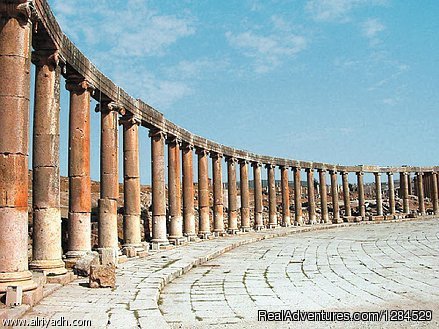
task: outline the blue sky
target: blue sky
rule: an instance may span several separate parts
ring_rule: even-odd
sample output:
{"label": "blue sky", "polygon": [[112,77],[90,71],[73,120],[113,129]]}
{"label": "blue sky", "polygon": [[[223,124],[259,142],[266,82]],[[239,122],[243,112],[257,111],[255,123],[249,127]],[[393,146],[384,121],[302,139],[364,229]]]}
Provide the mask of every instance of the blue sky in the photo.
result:
{"label": "blue sky", "polygon": [[[409,165],[438,165],[439,43],[439,1],[345,0],[306,0],[300,1],[278,0],[267,1],[249,0],[210,1],[82,0],[56,1],[48,0],[63,30],[80,49],[108,76],[133,96],[142,99],[165,114],[168,119],[193,132],[221,143],[263,154],[312,161],[346,164]],[[98,144],[99,138],[99,115],[92,112],[93,138],[92,177],[99,178]],[[146,131],[142,131],[142,177],[149,177],[149,145]],[[61,131],[62,173],[66,173],[67,146],[66,131]],[[63,91],[62,112],[64,129],[67,125],[68,94]]]}

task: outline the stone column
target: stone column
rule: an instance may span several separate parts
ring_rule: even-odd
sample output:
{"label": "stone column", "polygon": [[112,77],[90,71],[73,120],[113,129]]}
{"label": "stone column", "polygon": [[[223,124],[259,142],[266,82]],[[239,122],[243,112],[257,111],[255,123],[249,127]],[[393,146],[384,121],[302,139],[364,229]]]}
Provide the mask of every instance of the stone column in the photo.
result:
{"label": "stone column", "polygon": [[425,207],[424,198],[423,179],[423,174],[422,172],[418,172],[417,174],[416,172],[417,182],[417,188],[418,194],[417,192],[418,197],[419,207],[419,212],[421,215],[425,215],[426,214]]}
{"label": "stone column", "polygon": [[210,224],[210,216],[209,197],[208,174],[208,151],[204,149],[198,148],[196,152],[198,156],[198,197],[199,219],[199,226],[198,237],[206,239],[211,235]]}
{"label": "stone column", "polygon": [[141,190],[140,181],[139,158],[138,128],[141,122],[130,115],[121,118],[120,123],[123,127],[123,151],[124,159],[123,163],[124,177],[124,220],[123,224],[124,234],[124,247],[133,247],[140,251],[142,250],[141,235],[141,203],[140,194]]}
{"label": "stone column", "polygon": [[382,200],[381,180],[381,173],[376,173],[378,172],[374,173],[375,177],[375,182],[376,196],[377,212],[377,216],[381,216],[383,215]]}
{"label": "stone column", "polygon": [[28,2],[20,4],[0,4],[0,164],[0,293],[6,292],[7,286],[14,285],[20,286],[25,290],[34,289],[36,285],[32,280],[32,276],[28,269],[28,258],[27,254],[28,240],[28,142],[29,120],[30,84],[30,64],[31,34],[30,9]]}
{"label": "stone column", "polygon": [[356,175],[357,175],[358,195],[358,201],[359,213],[361,217],[362,220],[365,220],[366,216],[365,207],[364,185],[363,179],[364,173],[362,172],[357,172]]}
{"label": "stone column", "polygon": [[112,253],[114,260],[114,265],[117,261],[118,249],[118,239],[117,214],[119,193],[118,170],[118,112],[123,110],[115,102],[102,102],[96,106],[96,111],[101,113],[101,146],[100,169],[100,199],[98,200],[99,214],[98,231],[99,251],[108,250],[107,253]]}
{"label": "stone column", "polygon": [[261,169],[261,163],[257,162],[253,162],[252,165],[253,169],[254,183],[254,226],[255,230],[260,230],[264,228],[263,219],[263,213],[262,192]]}
{"label": "stone column", "polygon": [[268,228],[275,228],[277,225],[277,211],[276,206],[277,208],[276,196],[275,175],[275,166],[271,164],[266,164],[268,181],[269,213],[269,219]]}
{"label": "stone column", "polygon": [[316,215],[315,192],[314,189],[314,170],[310,168],[306,168],[307,177],[308,197],[308,214],[309,218],[308,220],[308,224],[317,224]]}
{"label": "stone column", "polygon": [[394,216],[396,211],[395,208],[395,195],[394,184],[393,175],[392,171],[387,173],[388,177],[388,185],[389,203],[390,209],[389,209],[391,217],[392,216]]}
{"label": "stone column", "polygon": [[166,137],[162,130],[150,130],[149,136],[151,139],[151,166],[152,172],[151,176],[152,182],[152,237],[151,241],[152,249],[158,250],[160,246],[167,245],[169,242],[167,238],[166,212],[166,201],[165,178],[164,147]]}
{"label": "stone column", "polygon": [[401,172],[400,175],[400,189],[402,194],[403,204],[403,211],[406,215],[410,213],[409,200],[409,173],[405,172]]}
{"label": "stone column", "polygon": [[350,196],[349,187],[348,176],[348,172],[341,172],[342,180],[343,192],[343,196],[345,211],[345,215],[346,217],[350,217],[351,215]]}
{"label": "stone column", "polygon": [[169,241],[176,245],[180,244],[186,240],[183,235],[183,219],[181,209],[181,186],[180,153],[180,149],[181,141],[174,137],[167,140],[168,146],[168,189],[169,211],[170,220],[169,227]]}
{"label": "stone column", "polygon": [[340,218],[339,203],[338,188],[337,175],[337,171],[332,170],[330,171],[331,183],[331,193],[333,209],[333,214],[332,223],[335,224],[341,223],[342,221]]}
{"label": "stone column", "polygon": [[281,178],[282,200],[282,226],[283,226],[287,227],[291,225],[290,209],[289,188],[289,177],[288,173],[289,169],[285,166],[281,166],[280,168],[281,172]]}
{"label": "stone column", "polygon": [[411,175],[409,172],[405,174],[407,174],[407,181],[408,191],[408,195],[413,195],[414,193],[412,183]]}
{"label": "stone column", "polygon": [[224,217],[223,213],[224,209],[223,204],[223,196],[222,173],[222,168],[221,163],[222,155],[218,153],[211,152],[212,163],[213,189],[213,197],[214,201],[213,214],[213,221],[214,227],[213,231],[216,237],[224,234]]}
{"label": "stone column", "polygon": [[236,171],[236,162],[237,162],[236,158],[231,157],[227,157],[226,159],[228,166],[228,171],[227,169],[228,175],[228,233],[234,234],[238,232],[237,219],[237,194]]}
{"label": "stone column", "polygon": [[321,205],[322,223],[328,223],[329,221],[328,211],[327,200],[327,195],[326,174],[326,170],[322,169],[319,169],[319,183],[320,189]]}
{"label": "stone column", "polygon": [[293,169],[294,183],[294,192],[295,214],[295,218],[294,225],[297,226],[303,225],[302,210],[301,181],[300,171],[300,167],[294,167]]}
{"label": "stone column", "polygon": [[79,259],[82,255],[91,250],[91,192],[90,169],[90,94],[93,90],[92,85],[83,78],[77,75],[71,74],[66,81],[66,89],[70,91],[69,135],[69,206],[68,229],[68,249],[66,256],[72,263]]}
{"label": "stone column", "polygon": [[60,104],[59,100],[60,90],[60,69],[58,65],[58,51],[39,51],[33,53],[32,60],[36,67],[35,94],[33,140],[33,162],[32,166],[33,180],[33,260],[30,265],[31,270],[44,271],[51,275],[65,274],[67,271],[62,260],[61,233],[60,190],[59,155],[59,120]]}
{"label": "stone column", "polygon": [[183,233],[189,240],[193,240],[196,235],[195,225],[194,208],[194,190],[193,167],[193,145],[185,142],[182,146],[183,170]]}
{"label": "stone column", "polygon": [[239,160],[240,168],[240,184],[241,206],[241,230],[247,233],[250,229],[250,219],[249,196],[249,192],[248,169],[248,160]]}
{"label": "stone column", "polygon": [[438,215],[439,213],[439,207],[438,188],[438,173],[436,172],[434,172],[430,175],[432,175],[431,190],[432,199],[433,207],[433,211],[435,215]]}

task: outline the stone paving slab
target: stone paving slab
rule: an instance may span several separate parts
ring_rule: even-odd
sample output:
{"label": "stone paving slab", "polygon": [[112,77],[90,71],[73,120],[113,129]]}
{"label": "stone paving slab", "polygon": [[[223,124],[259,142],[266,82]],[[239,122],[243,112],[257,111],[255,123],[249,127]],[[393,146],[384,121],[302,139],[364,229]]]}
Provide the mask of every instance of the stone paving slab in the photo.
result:
{"label": "stone paving slab", "polygon": [[[174,328],[360,328],[397,328],[404,327],[439,328],[439,219],[397,223],[385,222],[380,225],[361,226],[284,236],[239,247],[193,270],[181,278],[176,279],[162,290],[159,306],[167,322]],[[257,309],[276,311],[286,310],[319,311],[376,311],[398,309],[433,310],[433,321],[429,322],[275,322],[257,322]],[[209,288],[216,282],[214,289]]]}
{"label": "stone paving slab", "polygon": [[[91,321],[90,328],[137,328],[141,327],[156,328],[165,328],[169,327],[158,307],[160,292],[165,285],[193,269],[192,273],[201,268],[211,269],[216,267],[215,263],[205,268],[203,264],[239,246],[267,239],[286,236],[295,233],[365,224],[376,224],[371,222],[357,223],[346,223],[335,225],[330,224],[300,227],[278,228],[271,230],[235,235],[184,245],[174,249],[158,252],[145,258],[131,260],[126,263],[120,265],[117,271],[117,284],[115,289],[91,289],[87,287],[87,279],[79,279],[61,288],[46,298],[38,305],[29,310],[22,318],[29,320],[37,318],[76,320],[82,319]],[[260,290],[260,272],[255,274],[255,296],[262,305],[264,301],[264,295],[271,291],[266,289]],[[184,314],[191,318],[186,307],[176,308],[175,315]],[[256,250],[255,254],[262,259],[265,255]],[[235,322],[232,317],[227,317],[230,323]],[[188,302],[181,294],[181,302]],[[182,276],[183,283],[186,276]]]}

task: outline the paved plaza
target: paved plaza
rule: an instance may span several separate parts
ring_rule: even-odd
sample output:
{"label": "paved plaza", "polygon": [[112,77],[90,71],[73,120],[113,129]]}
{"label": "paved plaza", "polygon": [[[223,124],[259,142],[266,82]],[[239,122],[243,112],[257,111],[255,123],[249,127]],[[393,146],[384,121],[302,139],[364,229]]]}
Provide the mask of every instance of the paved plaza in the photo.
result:
{"label": "paved plaza", "polygon": [[[434,321],[425,323],[405,322],[349,323],[349,327],[371,326],[382,327],[401,327],[414,326],[437,327],[439,307],[439,220],[427,220],[340,228],[285,236],[242,246],[192,270],[165,287],[160,297],[160,309],[168,323],[177,328],[205,327],[212,325],[241,328],[302,327],[316,328],[316,323],[279,323],[256,322],[257,310],[298,310],[317,311],[321,310],[356,311],[378,311],[386,309],[433,309]],[[318,326],[327,327],[337,326],[346,327],[348,323],[320,322]]]}

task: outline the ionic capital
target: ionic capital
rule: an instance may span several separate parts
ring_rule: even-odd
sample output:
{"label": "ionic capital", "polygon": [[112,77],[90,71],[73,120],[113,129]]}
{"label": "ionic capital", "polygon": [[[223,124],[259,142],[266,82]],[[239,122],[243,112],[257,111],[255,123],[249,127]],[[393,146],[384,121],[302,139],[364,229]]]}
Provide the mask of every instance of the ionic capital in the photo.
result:
{"label": "ionic capital", "polygon": [[35,14],[35,9],[32,2],[28,0],[26,1],[21,0],[14,3],[0,3],[0,15],[17,19],[21,25],[26,25],[31,19]]}
{"label": "ionic capital", "polygon": [[119,125],[122,125],[126,127],[130,127],[134,125],[140,126],[141,122],[139,119],[135,118],[133,114],[124,114],[119,120]]}
{"label": "ionic capital", "polygon": [[387,172],[388,177],[389,176],[393,176],[394,173],[392,172]]}
{"label": "ionic capital", "polygon": [[194,145],[191,143],[184,141],[183,140],[181,147],[182,150],[188,151],[192,151],[194,149]]}
{"label": "ionic capital", "polygon": [[252,162],[251,166],[252,164],[252,168],[253,166],[255,168],[263,166],[262,165],[262,163],[258,162]]}
{"label": "ionic capital", "polygon": [[196,147],[195,150],[195,152],[197,155],[206,156],[209,154],[209,151],[206,149],[198,147]]}
{"label": "ionic capital", "polygon": [[364,172],[360,171],[362,172],[356,172],[356,175],[359,176],[364,176]]}
{"label": "ionic capital", "polygon": [[305,170],[307,173],[312,172],[314,172],[314,169],[312,168],[305,168]]}
{"label": "ionic capital", "polygon": [[374,172],[375,177],[380,177],[381,175],[381,173],[379,172]]}
{"label": "ionic capital", "polygon": [[234,157],[230,156],[225,156],[225,161],[229,163],[233,164],[238,162],[238,159]]}
{"label": "ionic capital", "polygon": [[117,112],[121,115],[125,115],[125,109],[119,104],[115,102],[111,101],[106,101],[96,104],[95,111],[96,112],[109,113],[115,111],[113,112]]}
{"label": "ionic capital", "polygon": [[301,167],[295,166],[296,167],[292,167],[292,171],[295,172],[300,172],[301,171]]}
{"label": "ionic capital", "polygon": [[149,132],[148,136],[153,139],[155,140],[159,140],[167,138],[166,137],[166,133],[163,131],[159,129],[151,129]]}
{"label": "ionic capital", "polygon": [[172,146],[177,146],[175,145],[181,146],[182,142],[183,141],[179,138],[175,136],[167,134],[166,144]]}
{"label": "ionic capital", "polygon": [[43,66],[47,66],[52,70],[54,70],[61,62],[62,64],[62,60],[60,60],[60,55],[58,51],[59,50],[53,49],[55,50],[37,50],[32,52],[32,63],[37,66],[41,67]]}
{"label": "ionic capital", "polygon": [[425,174],[422,172],[417,172],[416,175],[418,176],[422,176]]}
{"label": "ionic capital", "polygon": [[77,93],[79,94],[84,92],[87,91],[91,93],[95,90],[95,88],[92,83],[88,81],[83,77],[79,75],[74,74],[67,77],[66,82],[66,89],[71,92]]}
{"label": "ionic capital", "polygon": [[223,156],[223,154],[218,152],[212,151],[208,152],[210,153],[210,157],[213,159],[221,159]]}
{"label": "ionic capital", "polygon": [[274,169],[276,166],[275,165],[271,163],[267,163],[266,165],[265,163],[265,168],[268,169]]}
{"label": "ionic capital", "polygon": [[348,176],[349,172],[346,171],[342,171],[340,172],[341,176]]}
{"label": "ionic capital", "polygon": [[245,159],[238,159],[239,164],[245,165],[249,164],[249,160]]}
{"label": "ionic capital", "polygon": [[329,170],[329,174],[332,175],[336,175],[337,174],[337,170]]}

